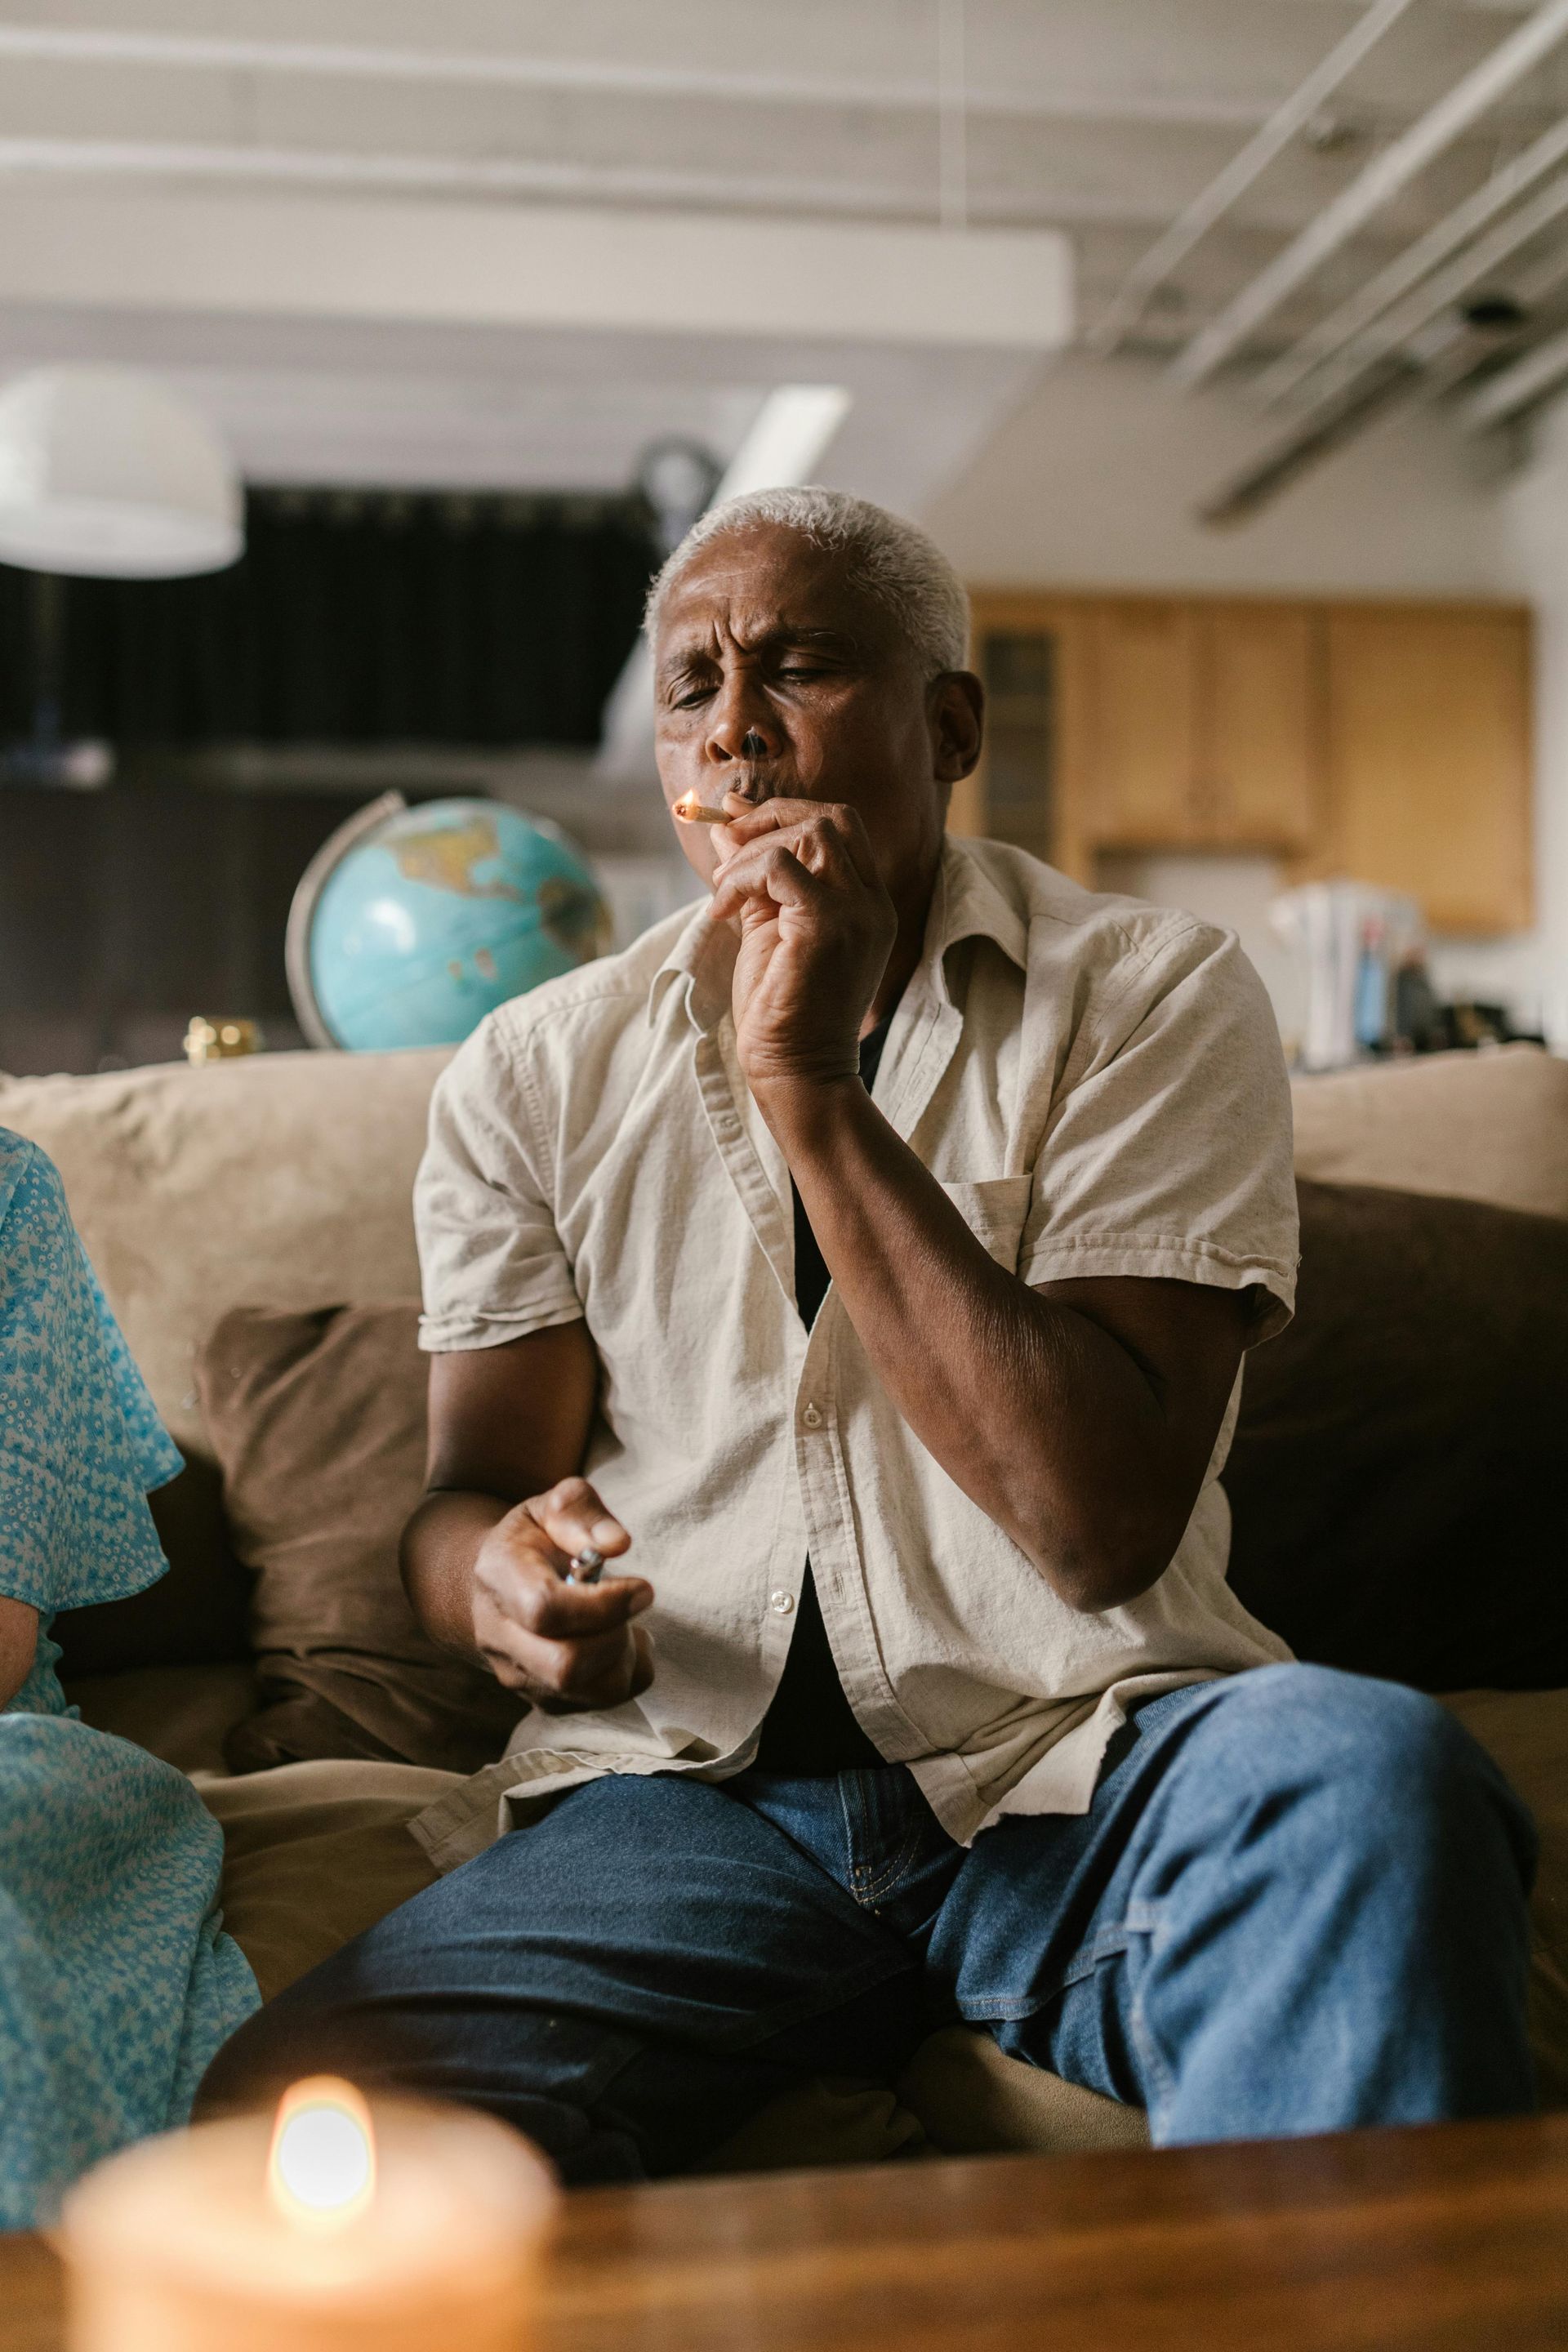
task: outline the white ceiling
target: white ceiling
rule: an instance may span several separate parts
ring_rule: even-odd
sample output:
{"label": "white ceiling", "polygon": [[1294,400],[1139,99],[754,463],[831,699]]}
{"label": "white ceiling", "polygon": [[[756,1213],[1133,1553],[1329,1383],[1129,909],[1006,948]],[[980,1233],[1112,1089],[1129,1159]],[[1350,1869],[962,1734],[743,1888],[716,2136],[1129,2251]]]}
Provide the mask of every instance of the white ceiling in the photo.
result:
{"label": "white ceiling", "polygon": [[[1082,329],[1091,333],[1139,259],[1365,14],[1344,0],[580,0],[547,6],[527,0],[0,0],[0,251],[52,205],[79,241],[139,203],[148,222],[211,216],[237,199],[272,205],[284,245],[320,204],[374,205],[393,247],[412,207],[678,206],[719,214],[1067,229],[1075,247]],[[926,353],[842,342],[830,351],[761,337],[597,335],[241,314],[121,300],[107,282],[89,299],[0,299],[0,368],[83,352],[142,360],[188,383],[221,419],[256,478],[605,485],[621,481],[653,433],[689,430],[728,457],[772,383],[792,376],[848,383],[858,399],[833,470],[910,504],[928,495],[1016,398],[1038,362],[1019,352]],[[1512,0],[1415,0],[1160,288],[1131,326],[1129,347],[1151,367],[1168,362],[1535,11]],[[1568,113],[1568,37],[1551,47],[1239,340],[1228,364],[1245,384]],[[1568,324],[1568,193],[1563,210],[1477,279],[1479,291],[1522,291],[1532,314],[1512,341],[1521,350]],[[1506,363],[1510,341],[1448,334],[1420,380],[1446,387],[1469,368]]]}

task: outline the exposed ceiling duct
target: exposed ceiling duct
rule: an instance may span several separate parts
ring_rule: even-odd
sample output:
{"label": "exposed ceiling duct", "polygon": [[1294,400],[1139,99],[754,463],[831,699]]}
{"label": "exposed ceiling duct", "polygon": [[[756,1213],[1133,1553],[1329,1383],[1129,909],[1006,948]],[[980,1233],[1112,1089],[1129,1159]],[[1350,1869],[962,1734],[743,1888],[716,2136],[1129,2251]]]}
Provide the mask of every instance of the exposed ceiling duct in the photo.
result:
{"label": "exposed ceiling duct", "polygon": [[1520,154],[1500,167],[1475,192],[1305,335],[1266,371],[1254,389],[1265,406],[1278,404],[1329,359],[1352,344],[1368,326],[1568,154],[1568,116],[1564,116]]}
{"label": "exposed ceiling duct", "polygon": [[1361,374],[1397,352],[1414,346],[1425,327],[1458,304],[1465,294],[1484,282],[1501,263],[1568,213],[1568,173],[1550,183],[1531,202],[1514,213],[1488,236],[1470,246],[1448,268],[1427,278],[1426,283],[1322,367],[1313,380],[1315,394],[1309,405],[1311,415],[1338,400]]}
{"label": "exposed ceiling duct", "polygon": [[1568,333],[1567,330],[1553,336],[1487,382],[1463,410],[1464,421],[1471,430],[1492,429],[1507,422],[1527,406],[1554,390],[1568,375]]}
{"label": "exposed ceiling duct", "polygon": [[[662,429],[733,448],[739,419],[692,398],[644,424],[629,392],[679,374],[698,337],[733,410],[773,384],[830,374],[856,390],[840,462],[896,464],[912,429],[902,407],[877,435],[869,353],[901,351],[899,399],[921,404],[911,369],[945,367],[944,392],[992,414],[991,379],[1048,353],[1070,329],[1069,237],[1096,350],[1166,345],[1193,382],[1241,357],[1248,393],[1289,405],[1291,443],[1321,452],[1393,399],[1437,397],[1484,367],[1504,370],[1564,319],[1526,298],[1539,257],[1568,244],[1557,221],[1568,140],[1568,0],[800,0],[787,23],[759,0],[595,0],[593,38],[569,18],[528,24],[488,0],[447,0],[437,21],[365,0],[319,0],[306,17],[259,0],[116,0],[97,24],[23,0],[24,21],[0,21],[0,362],[38,366],[93,351],[184,373],[280,479],[289,434],[337,463],[363,373],[382,435],[366,458],[407,479],[433,441],[415,416],[459,372],[472,454],[512,480],[594,454],[614,481]],[[625,389],[625,419],[591,435],[583,400],[554,389],[572,430],[551,424],[552,368],[574,369],[573,336],[642,339],[594,396]],[[419,385],[395,384],[381,347],[416,352]],[[1277,481],[1300,469],[1283,441],[1258,462]],[[1527,309],[1477,324],[1469,294]],[[530,339],[514,390],[500,337]],[[448,320],[469,337],[461,352],[431,340]],[[285,310],[286,352],[261,340]]]}
{"label": "exposed ceiling duct", "polygon": [[1352,28],[1279,107],[1215,178],[1207,184],[1134,267],[1111,304],[1088,333],[1089,347],[1104,356],[1114,352],[1142,314],[1152,296],[1216,223],[1229,211],[1300,131],[1410,5],[1413,0],[1376,0]]}
{"label": "exposed ceiling duct", "polygon": [[[413,83],[419,87],[464,86],[715,101],[721,104],[835,107],[872,113],[931,112],[941,105],[948,69],[940,65],[937,77],[816,75],[716,69],[624,59],[317,42],[71,26],[0,23],[0,58],[83,65],[136,66],[164,69],[253,73],[289,78]],[[965,100],[968,112],[1038,121],[1138,121],[1222,130],[1253,129],[1269,113],[1267,105],[1226,93],[1186,94],[1158,87],[1116,94],[1060,82],[1042,89],[991,82],[968,85]]]}
{"label": "exposed ceiling duct", "polygon": [[1173,383],[1188,390],[1206,380],[1286,299],[1531,70],[1568,32],[1568,0],[1548,0],[1364,170],[1187,344],[1171,370]]}

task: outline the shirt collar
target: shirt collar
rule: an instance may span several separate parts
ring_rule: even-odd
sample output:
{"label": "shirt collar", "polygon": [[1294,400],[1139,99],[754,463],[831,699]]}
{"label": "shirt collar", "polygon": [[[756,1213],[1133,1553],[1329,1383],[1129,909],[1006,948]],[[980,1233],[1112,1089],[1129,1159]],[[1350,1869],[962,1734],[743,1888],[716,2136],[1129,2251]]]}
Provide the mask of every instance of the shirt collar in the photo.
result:
{"label": "shirt collar", "polygon": [[[1025,915],[1005,894],[967,843],[948,835],[945,839],[927,924],[922,961],[918,971],[947,998],[945,959],[950,950],[966,938],[989,939],[1023,971],[1027,967],[1028,926]],[[689,983],[688,1008],[694,1026],[706,1033],[715,1027],[731,1004],[731,983],[739,943],[727,926],[711,923],[707,901],[699,905],[651,982],[647,1017],[653,1021],[668,982],[683,976]]]}

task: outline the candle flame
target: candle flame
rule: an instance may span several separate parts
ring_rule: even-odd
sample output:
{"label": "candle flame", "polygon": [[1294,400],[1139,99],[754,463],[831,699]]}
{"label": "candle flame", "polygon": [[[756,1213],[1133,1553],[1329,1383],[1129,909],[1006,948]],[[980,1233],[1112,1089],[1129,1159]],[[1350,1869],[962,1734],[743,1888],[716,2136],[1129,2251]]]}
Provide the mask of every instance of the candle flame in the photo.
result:
{"label": "candle flame", "polygon": [[275,2121],[268,2173],[268,2190],[274,2206],[291,2222],[317,2232],[335,2232],[363,2214],[374,2195],[376,2162],[374,2128],[368,2105],[360,2092],[345,2080],[321,2075],[297,2083],[281,2098]]}

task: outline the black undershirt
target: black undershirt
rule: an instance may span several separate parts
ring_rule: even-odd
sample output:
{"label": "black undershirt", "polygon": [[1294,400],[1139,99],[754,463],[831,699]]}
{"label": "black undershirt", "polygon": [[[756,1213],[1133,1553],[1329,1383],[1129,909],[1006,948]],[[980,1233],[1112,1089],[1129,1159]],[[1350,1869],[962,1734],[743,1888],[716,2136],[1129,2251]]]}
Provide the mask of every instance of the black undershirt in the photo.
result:
{"label": "black undershirt", "polygon": [[[882,1765],[884,1759],[858,1724],[844,1693],[827,1637],[809,1559],[805,1566],[797,1605],[797,1620],[784,1671],[763,1724],[756,1762],[758,1769],[813,1777]],[[795,1297],[802,1320],[810,1329],[832,1279],[797,1191],[794,1192]],[[871,1090],[892,1016],[890,1013],[859,1045],[859,1069],[863,1085]]]}

